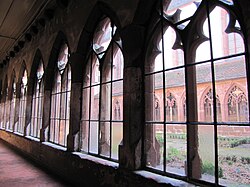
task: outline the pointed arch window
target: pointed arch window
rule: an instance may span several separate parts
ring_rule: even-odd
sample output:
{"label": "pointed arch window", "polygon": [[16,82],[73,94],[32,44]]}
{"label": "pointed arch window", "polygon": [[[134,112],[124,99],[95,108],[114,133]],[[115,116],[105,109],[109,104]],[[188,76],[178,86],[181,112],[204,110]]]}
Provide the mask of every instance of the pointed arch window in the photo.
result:
{"label": "pointed arch window", "polygon": [[228,120],[232,122],[247,122],[248,120],[248,101],[246,96],[243,90],[236,86],[234,86],[231,90],[228,95],[227,106],[228,104]]}
{"label": "pointed arch window", "polygon": [[[183,172],[182,169],[174,170],[178,167],[184,168],[183,162],[179,166],[170,163],[169,154],[172,149],[179,151],[181,149],[174,144],[170,144],[172,140],[167,137],[172,137],[172,134],[177,133],[182,134],[185,139],[186,130],[185,118],[178,116],[181,112],[178,105],[177,95],[172,94],[177,92],[185,98],[185,80],[184,57],[182,42],[177,28],[171,23],[165,19],[163,19],[157,24],[149,44],[146,58],[147,60],[145,66],[145,118],[145,132],[146,130],[145,141],[146,167],[166,172],[169,171]],[[159,110],[155,108],[155,96],[156,94],[162,107],[162,111],[161,118],[156,118],[156,111]],[[186,157],[185,148],[185,141],[184,144],[184,148],[182,153],[182,157]],[[163,16],[159,18],[166,17]]]}
{"label": "pointed arch window", "polygon": [[27,76],[27,72],[28,71],[24,70],[21,82],[20,91],[19,109],[19,115],[18,124],[16,128],[16,131],[22,134],[24,133],[25,123],[25,122],[26,116],[25,118],[26,112],[26,108],[27,92],[27,84],[28,80]]}
{"label": "pointed arch window", "polygon": [[30,135],[33,137],[39,138],[40,136],[40,130],[42,127],[43,106],[44,98],[44,78],[43,80],[44,74],[44,69],[42,60],[40,60],[36,74],[34,87],[33,87],[32,106],[31,127],[30,125]]}
{"label": "pointed arch window", "polygon": [[[118,158],[118,147],[122,139],[123,123],[123,117],[122,115],[123,107],[122,103],[123,99],[123,57],[121,49],[121,40],[116,27],[109,18],[105,17],[99,23],[95,31],[92,43],[92,48],[84,74],[82,97],[83,99],[82,104],[81,145],[81,150],[88,153],[108,159],[117,160]],[[116,102],[112,102],[115,100],[119,101],[119,108]]]}
{"label": "pointed arch window", "polygon": [[178,111],[177,106],[176,99],[170,91],[168,94],[167,92],[166,103],[166,120],[171,122],[174,121],[178,121]]}
{"label": "pointed arch window", "polygon": [[[211,96],[206,96],[203,104],[205,115],[206,126],[202,124],[202,118],[197,119],[200,124],[198,127],[199,149],[199,155],[202,163],[206,162],[208,157],[212,158],[215,170],[219,170],[226,171],[226,166],[222,159],[223,157],[223,153],[219,143],[219,137],[223,136],[232,137],[232,134],[227,134],[224,132],[228,131],[232,132],[235,127],[239,128],[238,138],[244,138],[244,129],[239,126],[243,124],[242,122],[248,122],[249,116],[247,101],[242,106],[245,114],[237,114],[233,91],[227,97],[225,93],[231,84],[242,85],[242,87],[247,88],[246,64],[245,49],[242,31],[235,12],[226,5],[226,1],[220,2],[213,4],[209,1],[203,1],[202,5],[206,7],[207,15],[202,27],[203,34],[199,35],[199,37],[205,39],[198,47],[196,51],[195,67],[196,69],[196,77],[197,101],[199,98],[199,94],[203,88],[199,85],[205,84],[211,87]],[[215,183],[225,185],[219,174],[219,172],[215,172],[213,179],[209,181]],[[233,179],[232,177],[226,177],[227,184],[232,183]],[[198,109],[199,116],[202,116],[203,109]],[[208,181],[202,173],[201,179]],[[213,150],[209,155],[206,151],[208,149]],[[221,103],[219,98],[225,98]],[[234,124],[231,122],[238,122],[242,124]],[[240,90],[235,89],[236,93]],[[245,96],[245,102],[248,99]],[[214,144],[219,146],[211,146]],[[230,3],[232,6],[237,7]]]}
{"label": "pointed arch window", "polygon": [[[208,122],[213,121],[213,98],[212,89],[209,89],[209,90],[204,97],[203,106],[204,104],[204,121]],[[217,118],[217,121],[221,121],[221,104],[218,96],[217,94],[216,101]]]}
{"label": "pointed arch window", "polygon": [[[220,143],[221,137],[248,138],[244,131],[249,128],[249,116],[248,89],[249,79],[246,64],[249,64],[249,60],[246,56],[245,41],[240,20],[239,7],[234,1],[220,0],[211,1],[207,0],[176,0],[166,1],[162,0],[158,13],[159,17],[152,22],[153,28],[149,30],[149,37],[147,43],[145,70],[145,137],[144,144],[145,150],[145,166],[148,170],[171,175],[180,179],[184,176],[186,180],[195,180],[201,184],[218,185],[234,185],[234,175],[221,176],[222,172],[227,171],[226,165],[223,161],[223,148],[219,147],[224,143]],[[153,105],[155,93],[162,98],[165,110],[163,122],[154,120]],[[177,135],[183,134],[185,138],[183,145],[188,149],[181,154],[183,150],[171,143],[170,138]],[[204,170],[204,165],[209,162],[212,168],[212,175]],[[182,155],[175,159],[169,153],[174,150]],[[175,105],[178,119],[172,119],[171,114]],[[226,93],[232,84],[241,86]],[[183,97],[185,102],[179,100],[181,93],[185,93]],[[203,96],[206,87],[212,88]],[[182,156],[182,165],[177,161]],[[241,185],[244,181],[239,181],[236,185]],[[174,97],[170,97],[170,93],[174,93]],[[237,128],[237,134],[232,134]],[[182,114],[187,117],[182,118]]]}
{"label": "pointed arch window", "polygon": [[53,84],[51,96],[51,105],[50,120],[49,137],[49,141],[62,146],[66,146],[67,144],[67,136],[69,132],[70,107],[71,80],[71,68],[69,62],[68,63],[69,52],[67,44],[65,44],[67,43],[63,44],[60,50],[57,62],[57,66],[55,67],[55,71]]}

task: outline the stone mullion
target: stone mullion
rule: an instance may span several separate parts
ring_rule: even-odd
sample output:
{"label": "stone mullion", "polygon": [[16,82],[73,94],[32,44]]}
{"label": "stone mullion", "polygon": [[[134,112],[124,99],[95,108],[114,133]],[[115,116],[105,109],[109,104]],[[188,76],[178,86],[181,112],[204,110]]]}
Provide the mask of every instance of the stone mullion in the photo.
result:
{"label": "stone mullion", "polygon": [[[187,164],[186,169],[188,178],[192,178],[199,179],[201,178],[201,161],[198,150],[199,149],[198,136],[198,125],[193,123],[199,122],[198,121],[198,110],[197,91],[196,70],[196,66],[191,63],[195,61],[195,56],[194,56],[196,48],[197,47],[192,47],[193,43],[192,39],[188,39],[188,37],[183,37],[183,38],[187,39],[183,41],[184,49],[184,56],[186,68],[185,67],[186,94],[186,101],[187,123]],[[189,34],[195,33],[195,30],[189,30],[189,33],[187,30],[184,34],[188,35]]]}
{"label": "stone mullion", "polygon": [[69,126],[69,133],[67,137],[67,150],[70,151],[78,151],[80,148],[79,143],[80,145],[80,139],[81,113],[81,107],[83,100],[81,103],[82,97],[82,65],[78,65],[83,63],[83,58],[80,54],[75,53],[73,54],[72,54],[69,60],[71,63],[71,76],[72,74],[71,81],[70,104],[70,114],[69,119],[70,117]]}
{"label": "stone mullion", "polygon": [[42,121],[43,121],[41,130],[40,131],[40,141],[42,142],[49,141],[49,133],[48,135],[49,131],[50,120],[51,104],[51,90],[44,90],[44,97],[43,114]]}
{"label": "stone mullion", "polygon": [[26,100],[26,108],[25,117],[24,132],[24,136],[26,136],[30,135],[30,127],[31,123],[32,107],[32,95],[28,94],[27,93]]}
{"label": "stone mullion", "polygon": [[[21,96],[21,85],[17,83],[16,88],[16,95],[15,102],[14,115],[13,128],[13,132],[17,131],[19,127],[18,128],[19,124],[19,115]],[[14,97],[13,93],[12,94]]]}
{"label": "stone mullion", "polygon": [[121,37],[123,42],[124,66],[124,79],[123,112],[123,138],[122,145],[119,146],[119,159],[120,167],[130,169],[132,170],[142,168],[142,141],[144,121],[143,116],[143,108],[144,103],[143,98],[143,92],[142,87],[143,83],[142,72],[142,68],[138,65],[143,62],[142,53],[141,49],[143,44],[144,28],[141,26],[134,25],[130,25],[125,29],[121,31]]}

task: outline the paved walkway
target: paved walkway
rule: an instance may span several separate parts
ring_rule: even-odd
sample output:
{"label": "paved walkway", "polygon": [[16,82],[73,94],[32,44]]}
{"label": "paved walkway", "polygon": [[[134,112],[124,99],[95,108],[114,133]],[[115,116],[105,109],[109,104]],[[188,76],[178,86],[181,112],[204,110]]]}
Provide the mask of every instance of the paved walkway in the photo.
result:
{"label": "paved walkway", "polygon": [[36,166],[35,166],[30,162],[12,150],[5,144],[0,139],[0,187],[54,187],[58,187],[71,186],[68,184],[66,184],[53,176],[50,175],[43,170]]}

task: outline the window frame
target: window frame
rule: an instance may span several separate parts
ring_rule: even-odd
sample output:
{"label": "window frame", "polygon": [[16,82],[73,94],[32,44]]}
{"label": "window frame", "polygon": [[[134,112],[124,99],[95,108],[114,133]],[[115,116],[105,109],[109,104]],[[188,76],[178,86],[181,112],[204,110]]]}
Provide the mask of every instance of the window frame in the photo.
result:
{"label": "window frame", "polygon": [[[199,42],[189,46],[193,42],[191,38],[188,38],[182,41],[176,40],[176,45],[182,44],[184,50],[185,62],[183,68],[185,68],[185,78],[186,96],[184,101],[186,108],[183,104],[183,99],[181,99],[181,107],[187,110],[183,109],[187,117],[185,124],[187,125],[187,152],[186,175],[184,176],[166,171],[165,166],[162,170],[149,167],[145,164],[147,163],[146,158],[143,158],[144,167],[146,170],[187,181],[202,184],[213,184],[220,185],[218,173],[219,172],[218,159],[218,147],[217,143],[214,145],[215,151],[214,153],[215,157],[215,178],[214,182],[210,182],[199,179],[195,179],[197,177],[192,169],[194,166],[191,162],[196,154],[197,144],[197,128],[204,123],[198,121],[198,115],[196,116],[191,114],[190,108],[194,109],[194,112],[198,114],[197,96],[193,97],[190,97],[195,89],[197,83],[192,81],[190,74],[195,71],[195,67],[200,64],[204,64],[211,61],[212,81],[212,94],[214,98],[217,98],[215,82],[214,63],[219,60],[229,59],[233,57],[241,56],[245,57],[245,64],[248,63],[246,42],[243,35],[244,31],[243,25],[241,32],[233,29],[227,32],[240,32],[244,42],[245,51],[243,52],[216,58],[213,57],[212,49],[210,51],[211,55],[211,59],[198,62],[191,58],[199,45]],[[166,16],[162,13],[165,8],[162,0],[160,4],[160,9],[158,13],[159,14],[156,25],[154,24],[155,28],[150,30],[153,34],[151,33],[147,44],[148,46],[146,52],[146,61],[152,62],[157,55],[151,51],[155,50],[159,53],[156,46],[160,41],[159,37],[163,38],[163,34],[165,31],[166,25],[173,27],[176,31],[181,33],[180,37],[187,36],[182,31],[184,28],[178,26],[193,19],[197,22],[204,18],[198,18],[201,14],[201,9],[205,10],[206,14],[205,17],[210,21],[210,7],[219,7],[225,10],[232,15],[236,13],[229,6],[220,1],[210,3],[209,1],[203,0],[197,11],[193,16],[189,17],[182,21],[173,23],[172,21],[176,21],[174,17],[176,15],[170,16]],[[217,142],[218,135],[217,128],[225,123],[219,122],[216,118],[217,114],[217,103],[215,99],[213,101],[213,107],[214,115],[213,122],[205,124],[214,127],[214,141]],[[146,123],[159,123],[156,121],[150,122],[145,119],[145,124],[144,133],[146,134],[153,130],[147,127]],[[188,26],[189,32],[195,35],[195,32],[192,33],[192,29],[195,30],[200,25],[192,23],[192,26]],[[226,123],[226,124],[231,126],[236,125],[249,126],[249,122],[247,123],[233,123],[235,124]],[[249,98],[249,76],[246,74],[248,95],[245,96]],[[208,41],[212,42],[210,23],[209,24],[209,31],[210,35]],[[146,65],[143,71],[149,71],[150,67]],[[146,154],[145,147],[147,147],[147,143],[144,143],[143,153]],[[144,76],[157,73],[156,71],[151,73],[145,73]],[[164,125],[164,139],[166,139],[165,129]],[[145,84],[145,89],[148,93],[147,84]],[[200,45],[202,42],[203,38],[201,37]],[[158,39],[155,33],[159,34]],[[245,71],[247,74],[247,65]],[[247,105],[249,109],[249,101]],[[239,17],[236,19],[240,19],[240,15]],[[210,49],[212,46],[210,43]],[[165,85],[164,81],[162,85]],[[196,105],[197,109],[194,108]],[[233,22],[234,18],[232,18]]]}
{"label": "window frame", "polygon": [[[68,44],[64,41],[62,45],[61,46],[59,54],[58,52],[58,56],[54,69],[54,77],[52,85],[52,88],[50,96],[51,100],[50,107],[50,111],[49,122],[50,120],[48,135],[48,141],[52,143],[60,146],[67,147],[67,137],[69,133],[70,123],[70,106],[71,84],[71,67],[70,62],[68,59],[70,55]],[[63,56],[68,55],[66,64],[61,67],[62,64],[58,64],[60,56],[63,52],[64,54]],[[63,95],[64,93],[66,96],[64,103],[66,105],[62,105]],[[60,87],[57,87],[56,84],[58,79],[57,78],[61,79],[60,80]],[[64,128],[63,133],[61,133],[61,127]],[[66,49],[68,53],[66,54],[64,53]],[[60,142],[61,135],[62,136],[62,142]],[[60,104],[59,106],[57,102],[61,103]],[[65,85],[65,90],[63,90],[63,89]],[[64,110],[64,112],[61,111]],[[61,116],[64,115],[64,117]],[[59,65],[60,67],[57,66]],[[65,83],[66,85],[63,84]],[[57,125],[58,127],[55,126]],[[61,126],[64,125],[63,127]]]}
{"label": "window frame", "polygon": [[[44,67],[43,62],[40,58],[39,63],[39,64],[36,70],[36,72],[35,81],[33,85],[32,96],[31,118],[30,132],[30,136],[37,138],[40,138],[40,131],[42,128],[43,115],[44,95]],[[39,68],[42,68],[43,73],[42,75],[38,75]]]}
{"label": "window frame", "polygon": [[[114,104],[112,96],[114,85],[116,83],[122,82],[123,86],[123,74],[121,78],[117,78],[117,75],[114,75],[113,71],[115,58],[120,50],[123,59],[123,51],[120,43],[121,41],[117,28],[109,17],[103,16],[99,21],[92,38],[91,42],[91,46],[84,71],[84,76],[89,70],[89,80],[83,78],[83,86],[81,91],[82,95],[87,91],[88,93],[88,102],[84,104],[87,99],[83,96],[81,108],[83,112],[81,115],[80,134],[80,151],[91,155],[116,162],[118,162],[120,156],[116,159],[114,155],[112,157],[112,135],[113,129],[112,127],[113,123],[122,123],[123,126],[123,116],[122,112],[123,104],[119,102],[120,106],[121,119],[117,120],[113,119],[114,115],[113,106]],[[99,27],[105,27],[110,23],[111,31],[111,38],[107,47],[107,48],[100,52],[95,50],[95,44],[103,35],[98,33]],[[101,119],[103,103],[103,94],[105,85],[109,85],[108,87],[110,97],[108,102],[110,106],[107,108],[109,115],[108,119]],[[97,126],[98,130],[97,147],[95,151],[91,150],[90,142],[91,140],[91,125],[93,126],[94,122]],[[98,113],[97,117],[92,117],[91,113],[93,106],[92,100],[93,98],[92,89],[96,88],[98,86]],[[110,77],[105,77],[105,72],[108,67],[109,59],[111,64],[112,68],[109,68],[110,72]],[[122,60],[122,66],[118,68],[118,70],[124,72],[124,60]],[[92,80],[97,78],[97,76],[100,76],[100,80],[99,77],[96,83]],[[95,69],[93,68],[98,68],[97,75],[94,74]],[[110,126],[105,128],[105,122]],[[119,41],[115,40],[119,36]],[[108,131],[104,129],[108,127]],[[122,92],[122,98],[123,96],[123,90]],[[102,155],[102,150],[104,152]],[[95,65],[98,64],[98,67]],[[106,132],[109,131],[109,134]]]}

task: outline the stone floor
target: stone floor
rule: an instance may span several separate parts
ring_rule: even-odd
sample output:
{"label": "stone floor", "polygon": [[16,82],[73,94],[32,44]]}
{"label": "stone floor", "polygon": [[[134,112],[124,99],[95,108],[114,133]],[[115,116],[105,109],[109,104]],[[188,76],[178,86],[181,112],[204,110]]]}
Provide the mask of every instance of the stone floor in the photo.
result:
{"label": "stone floor", "polygon": [[71,186],[71,185],[59,179],[40,168],[33,163],[27,160],[16,152],[14,151],[8,146],[0,140],[0,187],[28,187],[30,186],[35,187],[39,186],[40,187],[56,187]]}

